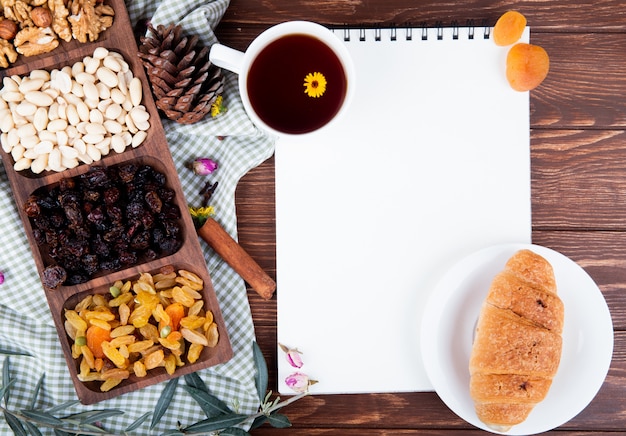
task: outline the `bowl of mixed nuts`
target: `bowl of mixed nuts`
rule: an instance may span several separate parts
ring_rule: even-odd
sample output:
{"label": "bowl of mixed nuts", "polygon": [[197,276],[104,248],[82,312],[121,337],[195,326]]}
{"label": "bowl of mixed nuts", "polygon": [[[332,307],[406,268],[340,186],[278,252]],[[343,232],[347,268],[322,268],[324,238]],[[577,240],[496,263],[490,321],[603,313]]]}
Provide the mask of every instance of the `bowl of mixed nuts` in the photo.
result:
{"label": "bowl of mixed nuts", "polygon": [[233,354],[225,325],[195,229],[138,51],[134,35],[123,0],[81,0],[59,1],[15,0],[0,20],[0,138],[2,159],[78,397],[83,404],[90,404],[229,360]]}

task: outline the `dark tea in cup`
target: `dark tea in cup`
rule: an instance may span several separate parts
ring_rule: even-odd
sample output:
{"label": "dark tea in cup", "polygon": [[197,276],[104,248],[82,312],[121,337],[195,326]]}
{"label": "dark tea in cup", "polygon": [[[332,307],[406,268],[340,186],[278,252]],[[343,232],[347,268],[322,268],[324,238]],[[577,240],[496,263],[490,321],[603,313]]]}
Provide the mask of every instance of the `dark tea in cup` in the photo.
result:
{"label": "dark tea in cup", "polygon": [[329,124],[345,112],[354,91],[354,67],[345,44],[330,30],[316,23],[301,21],[289,21],[271,27],[263,32],[253,41],[244,53],[220,44],[211,46],[210,61],[216,65],[239,74],[238,85],[243,106],[253,123],[263,130],[275,136],[300,135],[312,133]]}
{"label": "dark tea in cup", "polygon": [[337,115],[346,97],[347,85],[346,74],[340,60],[332,49],[318,38],[304,34],[290,34],[273,41],[260,51],[250,66],[247,77],[247,87],[250,103],[257,115],[269,126],[277,131],[292,134],[299,134],[311,132],[324,126]]}

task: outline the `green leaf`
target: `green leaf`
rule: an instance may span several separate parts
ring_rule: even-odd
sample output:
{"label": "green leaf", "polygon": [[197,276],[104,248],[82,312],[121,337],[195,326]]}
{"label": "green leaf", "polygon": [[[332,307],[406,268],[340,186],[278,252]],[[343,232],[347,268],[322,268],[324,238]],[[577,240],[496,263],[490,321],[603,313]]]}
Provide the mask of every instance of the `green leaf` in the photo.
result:
{"label": "green leaf", "polygon": [[13,432],[15,436],[28,436],[28,434],[22,425],[19,419],[10,413],[6,410],[4,410],[4,416],[5,420]]}
{"label": "green leaf", "polygon": [[166,385],[155,407],[154,413],[152,419],[150,429],[153,429],[158,423],[168,408],[173,397],[178,383],[179,378],[172,378]]}
{"label": "green leaf", "polygon": [[50,408],[45,411],[49,413],[49,414],[53,414],[57,412],[62,411],[80,402],[77,400],[69,400],[58,405]]}
{"label": "green leaf", "polygon": [[33,355],[27,352],[21,351],[12,350],[6,349],[0,347],[0,354],[9,355],[29,356],[33,357]]}
{"label": "green leaf", "polygon": [[31,436],[43,436],[42,434],[37,427],[33,424],[27,421],[24,423],[29,432]]}
{"label": "green leaf", "polygon": [[183,388],[193,397],[200,406],[209,419],[216,416],[229,414],[233,412],[224,402],[212,394],[190,386],[184,386]]}
{"label": "green leaf", "polygon": [[256,418],[251,425],[250,430],[252,430],[256,429],[260,427],[266,422],[267,422],[268,418],[266,415],[261,415]]}
{"label": "green leaf", "polygon": [[205,419],[189,426],[184,429],[184,433],[202,433],[224,429],[243,422],[248,418],[245,414],[234,414],[222,415]]}
{"label": "green leaf", "polygon": [[264,401],[265,394],[267,390],[268,382],[268,370],[266,362],[261,350],[259,346],[255,340],[253,343],[253,355],[256,369],[255,382],[260,403]]}
{"label": "green leaf", "polygon": [[279,413],[272,413],[268,417],[270,425],[275,428],[286,428],[291,426],[291,423],[286,415]]}
{"label": "green leaf", "polygon": [[235,427],[228,427],[230,428],[226,428],[219,433],[219,436],[252,436],[247,432],[239,428]]}
{"label": "green leaf", "polygon": [[92,410],[78,413],[70,415],[64,418],[66,420],[72,420],[77,422],[81,424],[89,424],[100,421],[112,416],[117,416],[125,414],[123,411],[115,409],[103,409],[101,410]]}
{"label": "green leaf", "polygon": [[44,411],[38,410],[30,410],[26,409],[21,411],[22,414],[27,417],[36,422],[50,425],[59,426],[63,424],[63,421],[49,413]]}
{"label": "green leaf", "polygon": [[151,412],[146,412],[136,420],[128,427],[124,430],[127,432],[130,432],[136,429],[144,423],[151,414]]}
{"label": "green leaf", "polygon": [[71,418],[63,418],[63,428],[78,428],[82,430],[89,431],[93,433],[106,433],[106,431],[100,427],[95,425],[86,423],[82,423],[80,420],[76,420]]}
{"label": "green leaf", "polygon": [[2,398],[4,397],[6,392],[8,392],[13,384],[15,384],[16,380],[14,379],[12,379],[6,384],[0,388],[0,398]]}
{"label": "green leaf", "polygon": [[[6,357],[4,361],[2,371],[2,375],[3,385],[10,386],[11,379],[10,374],[10,358]],[[3,398],[6,407],[10,397],[10,388],[7,387],[3,393]]]}
{"label": "green leaf", "polygon": [[208,393],[208,389],[206,385],[199,375],[195,372],[193,373],[187,374],[184,376],[186,381],[187,385]]}
{"label": "green leaf", "polygon": [[183,436],[186,434],[176,429],[174,430],[169,430],[161,434],[160,436]]}
{"label": "green leaf", "polygon": [[45,373],[43,373],[40,378],[36,386],[31,399],[29,407],[30,409],[34,409],[38,398],[39,393],[43,384]]}

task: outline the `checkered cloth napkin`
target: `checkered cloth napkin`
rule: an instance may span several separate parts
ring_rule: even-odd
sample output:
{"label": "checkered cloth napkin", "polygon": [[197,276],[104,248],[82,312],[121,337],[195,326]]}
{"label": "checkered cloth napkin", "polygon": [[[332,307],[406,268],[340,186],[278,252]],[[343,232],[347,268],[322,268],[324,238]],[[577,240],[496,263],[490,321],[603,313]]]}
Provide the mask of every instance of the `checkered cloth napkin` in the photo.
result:
{"label": "checkered cloth napkin", "polygon": [[[39,379],[45,373],[37,408],[49,407],[77,399],[40,281],[4,168],[0,167],[0,267],[6,280],[0,287],[0,349],[26,352],[32,356],[10,356],[11,378],[17,380],[11,391],[9,409],[18,411],[28,407]],[[215,207],[217,221],[236,239],[237,228],[234,195],[237,183],[245,173],[271,156],[274,149],[272,141],[257,130],[245,115],[237,90],[237,76],[225,71],[226,85],[223,97],[227,112],[214,119],[209,117],[196,124],[183,126],[167,120],[163,121],[168,142],[189,204],[199,206],[201,202],[201,189],[208,180],[220,182],[210,204]],[[242,413],[253,413],[259,405],[253,376],[255,372],[251,346],[255,335],[244,281],[205,244],[201,242],[208,267],[226,324],[235,355],[229,362],[198,372],[213,393],[229,404],[237,402]],[[155,25],[179,23],[187,33],[200,35],[202,45],[209,46],[217,41],[213,31],[229,4],[229,0],[126,0],[132,24],[148,19]],[[90,406],[75,405],[64,412],[68,414],[98,408],[121,409],[125,414],[102,422],[111,433],[120,433],[144,413],[153,411],[165,384],[158,384]],[[190,424],[206,417],[194,400],[180,386],[167,412],[152,433],[149,429],[150,419],[133,434],[155,434],[176,427],[177,423]],[[194,175],[184,164],[195,157],[210,157],[219,164],[217,171],[206,178]],[[10,434],[9,426],[0,418],[0,434]]]}

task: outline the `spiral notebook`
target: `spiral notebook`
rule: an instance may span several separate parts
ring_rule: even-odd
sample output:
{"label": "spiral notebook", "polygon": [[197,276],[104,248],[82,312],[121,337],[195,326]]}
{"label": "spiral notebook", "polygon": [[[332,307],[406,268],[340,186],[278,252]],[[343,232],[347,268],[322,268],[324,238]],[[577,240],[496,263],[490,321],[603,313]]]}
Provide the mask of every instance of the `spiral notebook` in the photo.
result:
{"label": "spiral notebook", "polygon": [[[345,29],[334,30],[351,52],[356,72],[356,94],[348,112],[339,122],[313,136],[297,139],[280,139],[275,147],[276,187],[278,342],[303,352],[304,366],[299,370],[320,382],[311,387],[312,393],[348,393],[425,391],[433,389],[422,364],[419,336],[423,308],[435,285],[455,262],[477,250],[494,244],[531,241],[529,94],[512,91],[505,78],[506,47],[498,47],[491,39],[491,28],[453,27],[447,28]],[[283,380],[294,371],[278,348],[279,392],[290,392]],[[530,39],[526,28],[522,41]]]}

